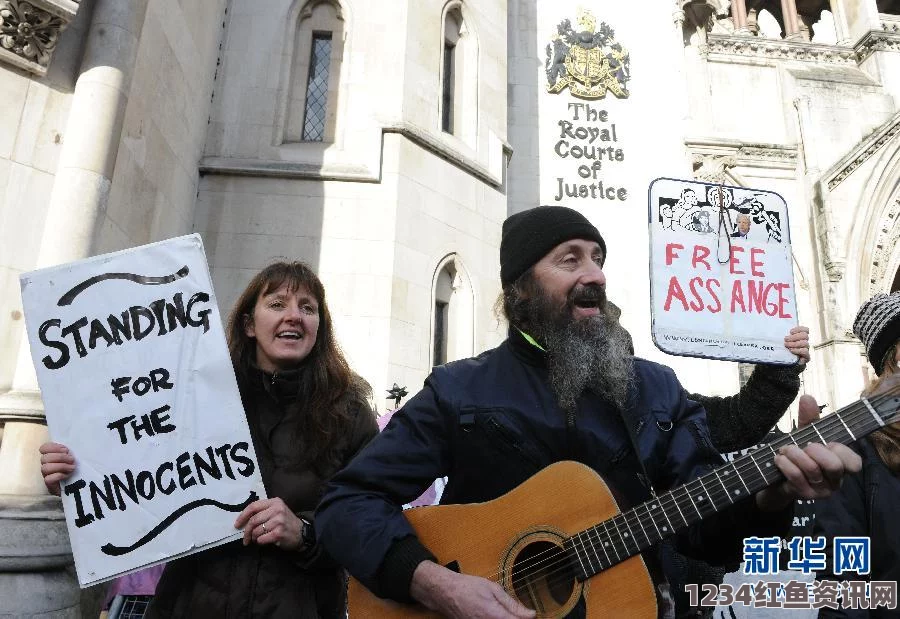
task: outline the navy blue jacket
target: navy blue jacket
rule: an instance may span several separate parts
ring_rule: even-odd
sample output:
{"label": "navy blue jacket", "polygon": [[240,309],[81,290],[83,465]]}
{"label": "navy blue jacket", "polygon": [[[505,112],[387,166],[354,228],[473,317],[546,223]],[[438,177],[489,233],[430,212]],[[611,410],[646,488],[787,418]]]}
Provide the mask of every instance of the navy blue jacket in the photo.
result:
{"label": "navy blue jacket", "polygon": [[[846,476],[839,491],[833,494],[827,499],[816,501],[816,513],[814,535],[825,535],[828,539],[825,551],[829,569],[816,575],[821,580],[850,581],[868,580],[877,581],[900,581],[900,530],[897,519],[900,512],[900,478],[891,473],[879,456],[868,439],[862,439],[853,445],[863,459],[862,470],[858,473]],[[867,536],[871,538],[871,574],[861,577],[855,573],[845,573],[835,576],[832,561],[834,536]],[[857,609],[823,609],[819,613],[819,618],[857,618],[900,617],[900,610],[882,608],[873,610]]]}
{"label": "navy blue jacket", "polygon": [[[440,503],[469,503],[491,500],[509,491],[546,466],[559,460],[577,460],[593,468],[618,492],[621,507],[651,498],[639,479],[640,472],[625,425],[615,407],[596,394],[586,393],[579,399],[573,427],[568,427],[566,413],[560,408],[549,385],[544,354],[515,332],[500,346],[479,356],[435,368],[422,390],[395,414],[383,432],[347,467],[332,479],[317,510],[316,530],[327,551],[365,585],[380,596],[406,601],[413,570],[428,554],[414,549],[417,543],[400,507],[418,496],[436,477],[450,477]],[[626,413],[637,435],[642,459],[658,493],[697,477],[722,461],[710,441],[704,410],[689,399],[671,369],[645,360],[635,359],[636,383]],[[753,500],[692,528],[683,545],[685,553],[716,563],[740,559],[743,538],[755,518],[755,535],[775,535],[787,529],[790,512],[761,515]]]}

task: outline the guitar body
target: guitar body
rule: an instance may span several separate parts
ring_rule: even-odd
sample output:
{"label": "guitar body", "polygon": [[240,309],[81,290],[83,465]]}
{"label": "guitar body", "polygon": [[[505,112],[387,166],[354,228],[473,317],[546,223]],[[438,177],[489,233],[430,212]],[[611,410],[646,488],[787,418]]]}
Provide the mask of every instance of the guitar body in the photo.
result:
{"label": "guitar body", "polygon": [[[563,618],[584,594],[588,619],[603,617],[656,618],[657,614],[655,587],[647,567],[638,554],[581,583],[567,571],[561,548],[564,539],[620,512],[607,485],[592,469],[576,462],[558,462],[544,469],[510,492],[492,501],[477,504],[424,507],[407,510],[405,515],[421,541],[443,565],[452,564],[461,573],[485,577],[500,582],[511,595],[536,611],[539,618]],[[376,617],[380,619],[439,616],[419,606],[403,605],[376,597],[355,579],[351,579],[349,591],[349,615],[351,619]]]}

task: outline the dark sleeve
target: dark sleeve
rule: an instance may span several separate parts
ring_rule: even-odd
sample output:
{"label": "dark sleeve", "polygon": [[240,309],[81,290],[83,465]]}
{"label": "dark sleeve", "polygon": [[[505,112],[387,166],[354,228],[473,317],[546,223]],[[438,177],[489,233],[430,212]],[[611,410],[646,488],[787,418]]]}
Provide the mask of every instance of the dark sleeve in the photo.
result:
{"label": "dark sleeve", "polygon": [[318,537],[328,553],[364,585],[377,595],[401,601],[410,601],[409,588],[414,570],[420,562],[434,557],[418,542],[414,532],[402,514],[402,505],[418,497],[435,479],[447,475],[449,468],[449,445],[454,427],[452,408],[438,397],[433,374],[426,382],[425,387],[394,415],[384,430],[342,471],[331,480],[316,511]]}
{"label": "dark sleeve", "polygon": [[[834,536],[868,536],[869,532],[866,525],[865,496],[863,472],[854,474],[845,476],[841,488],[826,499],[818,499],[815,504],[816,516],[814,522],[813,537],[822,536],[826,538],[825,554],[827,562],[826,570],[817,573],[817,579],[835,581],[862,580],[866,578],[853,573],[835,575],[833,561]],[[867,610],[838,608],[834,609],[823,608],[818,616],[823,619],[848,618],[864,619],[869,616]]]}
{"label": "dark sleeve", "polygon": [[[344,467],[378,434],[378,427],[374,411],[365,403],[354,407],[353,416],[353,424],[348,431],[349,438],[344,463]],[[316,545],[296,554],[295,563],[303,569],[312,570],[333,569],[339,566],[328,553],[324,552],[322,544],[318,540],[318,525],[313,511],[303,511],[295,514],[299,517],[304,518],[313,524],[313,528],[316,533]]]}
{"label": "dark sleeve", "polygon": [[[759,509],[753,495],[735,498],[735,502],[728,507],[690,527],[676,539],[676,547],[681,553],[714,565],[734,565],[740,562],[743,556],[743,540],[749,536],[768,537],[786,535],[791,522],[792,506],[776,512],[764,512]],[[706,422],[706,413],[700,404],[689,399],[681,388],[666,467],[675,476],[668,481],[673,486],[679,486],[697,478],[724,464],[723,460],[712,443]]]}
{"label": "dark sleeve", "polygon": [[350,431],[350,438],[345,460],[343,464],[344,467],[358,455],[379,432],[376,415],[375,411],[366,403],[360,403],[356,408],[354,416],[354,424]]}
{"label": "dark sleeve", "polygon": [[690,399],[699,402],[706,410],[712,442],[720,452],[735,451],[750,447],[763,441],[767,434],[784,414],[799,392],[800,381],[799,376],[804,366],[799,365],[783,366],[759,364],[754,369],[748,381],[737,394],[725,397],[706,396],[701,394],[690,394]]}

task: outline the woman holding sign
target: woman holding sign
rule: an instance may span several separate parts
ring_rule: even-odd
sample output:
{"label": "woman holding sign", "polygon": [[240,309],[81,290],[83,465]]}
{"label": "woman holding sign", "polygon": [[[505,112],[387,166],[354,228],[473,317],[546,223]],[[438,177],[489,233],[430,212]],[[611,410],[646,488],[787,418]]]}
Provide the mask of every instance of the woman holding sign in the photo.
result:
{"label": "woman holding sign", "polygon": [[[896,422],[856,442],[853,447],[862,455],[863,467],[859,473],[848,475],[840,489],[827,499],[817,501],[814,536],[825,535],[827,540],[824,556],[827,560],[827,569],[817,574],[818,579],[836,581],[879,581],[893,583],[893,601],[897,600],[896,582],[900,579],[900,533],[897,528],[897,515],[900,510],[900,422]],[[900,388],[900,291],[889,294],[878,294],[862,305],[854,321],[853,330],[866,347],[867,356],[878,377],[865,392],[885,391],[889,382],[895,390]],[[836,537],[861,537],[870,539],[869,555],[859,563],[853,562],[854,546],[852,541],[845,546],[847,565],[834,566],[833,553]],[[847,608],[822,608],[819,617],[897,617],[897,610],[883,607],[871,610]],[[859,597],[872,601],[888,599],[875,593],[874,585],[868,596],[864,590]]]}
{"label": "woman holding sign", "polygon": [[[267,494],[272,498],[253,502],[236,518],[235,527],[243,530],[243,539],[168,563],[146,617],[345,617],[345,583],[343,571],[319,550],[311,517],[328,478],[345,465],[377,432],[376,418],[368,402],[369,386],[351,370],[336,343],[322,283],[306,264],[278,262],[257,274],[238,299],[227,324],[229,348]],[[62,445],[49,442],[40,448],[44,481],[50,491],[59,495],[59,482],[69,476],[75,468],[74,456]]]}

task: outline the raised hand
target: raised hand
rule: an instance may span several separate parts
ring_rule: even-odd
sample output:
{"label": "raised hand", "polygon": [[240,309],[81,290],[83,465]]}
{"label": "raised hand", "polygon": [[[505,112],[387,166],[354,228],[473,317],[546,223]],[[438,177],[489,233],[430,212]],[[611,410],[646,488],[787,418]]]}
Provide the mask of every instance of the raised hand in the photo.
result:
{"label": "raised hand", "polygon": [[804,326],[798,326],[792,328],[789,333],[784,339],[784,345],[789,351],[799,357],[799,364],[804,365],[810,361],[809,334],[809,329]]}

